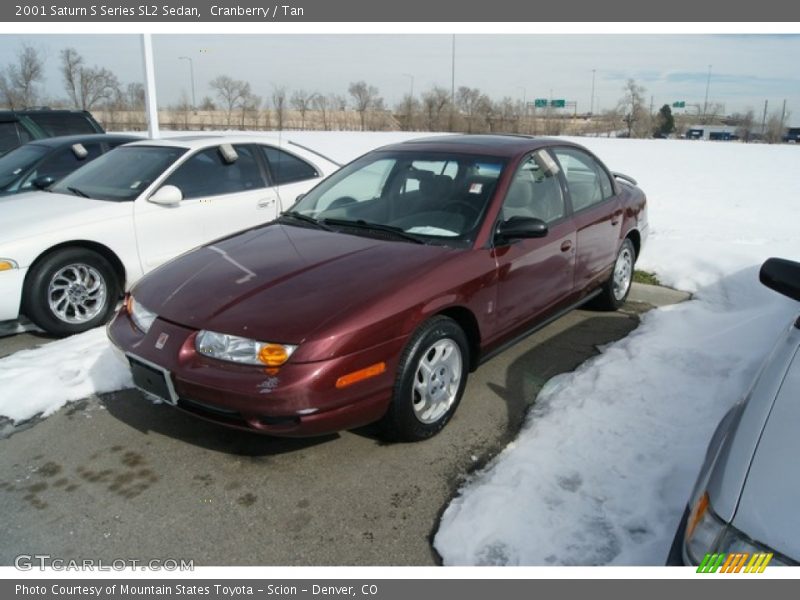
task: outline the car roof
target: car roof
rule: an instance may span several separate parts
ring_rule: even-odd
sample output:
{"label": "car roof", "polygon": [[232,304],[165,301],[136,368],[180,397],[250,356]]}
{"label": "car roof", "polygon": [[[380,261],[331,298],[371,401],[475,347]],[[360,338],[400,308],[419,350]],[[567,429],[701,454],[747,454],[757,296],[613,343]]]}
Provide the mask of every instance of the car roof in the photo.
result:
{"label": "car roof", "polygon": [[243,134],[230,135],[220,134],[209,134],[207,135],[198,135],[176,136],[154,139],[147,139],[135,142],[131,145],[144,146],[163,146],[184,148],[192,150],[215,146],[225,143],[238,144],[243,144],[261,142],[265,142],[275,146],[282,146],[281,140],[276,137],[260,134],[253,134],[249,135]]}
{"label": "car roof", "polygon": [[560,145],[575,145],[568,142],[551,138],[517,134],[466,134],[464,135],[446,135],[414,139],[382,147],[381,150],[452,152],[495,156],[509,158],[517,156],[545,146]]}
{"label": "car roof", "polygon": [[69,146],[78,143],[107,142],[120,141],[124,143],[145,139],[141,136],[120,134],[76,134],[74,135],[60,136],[44,138],[29,142],[29,144],[54,148],[62,146]]}

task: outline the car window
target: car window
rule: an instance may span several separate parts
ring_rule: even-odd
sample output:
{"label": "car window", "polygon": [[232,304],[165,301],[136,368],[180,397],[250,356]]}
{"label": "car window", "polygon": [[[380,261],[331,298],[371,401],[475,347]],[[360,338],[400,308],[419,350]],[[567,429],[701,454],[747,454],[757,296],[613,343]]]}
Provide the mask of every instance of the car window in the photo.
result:
{"label": "car window", "polygon": [[569,189],[573,210],[578,211],[603,201],[613,195],[613,187],[605,171],[594,158],[582,151],[572,148],[556,148],[555,153],[564,174]]}
{"label": "car window", "polygon": [[293,155],[276,148],[269,146],[259,146],[265,157],[269,165],[274,184],[279,185],[308,180],[320,176],[315,167]]}
{"label": "car window", "polygon": [[24,182],[20,189],[30,189],[32,186],[32,181],[38,177],[43,176],[49,176],[57,180],[72,172],[95,159],[102,153],[100,143],[89,143],[82,144],[88,153],[84,158],[79,158],[71,147],[63,148],[53,153],[40,162],[26,179],[25,184]]}
{"label": "car window", "polygon": [[30,119],[50,136],[55,136],[79,134],[87,134],[96,133],[95,128],[84,115],[72,113],[27,113],[26,116]]}
{"label": "car window", "polygon": [[252,147],[245,145],[234,145],[238,157],[233,163],[227,163],[223,158],[218,146],[197,153],[189,158],[166,180],[165,185],[173,185],[179,188],[186,199],[236,193],[265,187],[265,182],[255,158]]}
{"label": "car window", "polygon": [[294,210],[313,218],[338,222],[357,222],[391,227],[415,235],[439,238],[444,242],[462,246],[470,241],[484,214],[504,166],[502,159],[465,154],[428,152],[388,152],[372,153],[348,165],[322,182],[295,205]]}
{"label": "car window", "polygon": [[92,198],[115,201],[124,201],[134,199],[157,179],[183,155],[188,151],[184,148],[165,146],[154,146],[136,145],[119,147],[106,153],[67,176],[50,189],[54,192],[66,194],[87,195]]}
{"label": "car window", "polygon": [[3,154],[33,139],[28,132],[16,122],[0,122],[0,154]]}
{"label": "car window", "polygon": [[515,217],[538,218],[547,223],[551,223],[565,216],[565,202],[557,175],[558,167],[544,149],[540,150],[524,161],[517,171],[510,185],[503,204],[501,215],[501,220],[508,220]]}
{"label": "car window", "polygon": [[48,152],[46,147],[33,144],[34,145],[26,145],[13,150],[0,158],[0,188],[4,188],[16,181],[29,169]]}

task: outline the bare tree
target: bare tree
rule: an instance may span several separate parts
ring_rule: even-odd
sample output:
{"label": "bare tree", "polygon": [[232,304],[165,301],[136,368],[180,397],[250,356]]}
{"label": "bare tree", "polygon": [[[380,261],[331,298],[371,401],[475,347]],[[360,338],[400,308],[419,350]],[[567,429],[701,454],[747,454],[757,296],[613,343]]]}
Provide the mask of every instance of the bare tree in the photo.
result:
{"label": "bare tree", "polygon": [[301,129],[305,129],[305,121],[307,112],[311,110],[313,101],[316,95],[315,93],[310,93],[304,90],[298,90],[292,94],[290,102],[292,107],[300,113],[301,117]]}
{"label": "bare tree", "polygon": [[281,86],[274,88],[271,99],[272,99],[272,105],[275,112],[276,122],[276,129],[280,131],[284,130],[286,112],[287,94],[285,87]]}
{"label": "bare tree", "polygon": [[774,111],[769,117],[766,123],[766,128],[764,132],[764,140],[771,144],[774,143],[779,143],[783,141],[783,138],[786,133],[786,120],[790,118],[791,114],[788,110],[784,114],[780,111]]}
{"label": "bare tree", "polygon": [[145,109],[145,92],[144,85],[140,82],[134,82],[128,84],[125,91],[126,102],[129,110],[140,111]]}
{"label": "bare tree", "polygon": [[467,120],[467,132],[471,134],[477,127],[479,120],[486,119],[491,109],[491,100],[477,88],[470,88],[462,85],[456,92],[455,105]]}
{"label": "bare tree", "polygon": [[642,128],[642,123],[648,115],[644,99],[645,88],[637,84],[634,79],[628,79],[623,89],[624,95],[618,100],[618,108],[627,129],[627,133],[628,137],[632,137],[635,129],[637,131]]}
{"label": "bare tree", "polygon": [[437,86],[422,94],[422,108],[425,116],[426,128],[432,131],[437,131],[446,129],[445,124],[444,116],[450,112],[446,110],[450,104],[450,92],[442,87]]}
{"label": "bare tree", "polygon": [[113,100],[119,87],[119,82],[116,76],[109,70],[100,66],[86,67],[82,56],[73,48],[67,48],[61,51],[61,70],[67,92],[73,105],[84,110],[90,110],[102,102],[109,102]]}
{"label": "bare tree", "polygon": [[243,99],[250,95],[250,83],[240,80],[236,80],[226,75],[220,75],[211,81],[209,85],[216,93],[225,111],[227,128],[231,126],[232,114],[234,110],[238,107]]}
{"label": "bare tree", "polygon": [[379,91],[376,87],[367,85],[364,81],[350,83],[348,91],[353,99],[355,108],[359,114],[361,126],[361,130],[365,130],[366,126],[366,113],[374,108],[378,101],[382,101],[379,95]]}
{"label": "bare tree", "polygon": [[36,84],[43,81],[43,59],[37,49],[27,44],[23,44],[17,54],[17,61],[8,65],[0,75],[0,92],[5,103],[12,109],[32,106],[36,104],[39,97],[39,93]]}
{"label": "bare tree", "polygon": [[208,96],[204,96],[201,101],[199,106],[200,110],[205,111],[215,111],[217,108],[212,98]]}
{"label": "bare tree", "polygon": [[322,128],[326,131],[330,129],[329,116],[329,110],[333,103],[330,97],[317,93],[312,98],[312,108],[320,114]]}
{"label": "bare tree", "polygon": [[740,139],[746,143],[750,141],[753,133],[755,118],[754,110],[749,107],[745,113],[734,113],[731,117],[732,121],[736,126],[736,134]]}
{"label": "bare tree", "polygon": [[248,93],[240,99],[238,107],[241,111],[241,128],[245,129],[246,123],[246,119],[249,114],[251,118],[254,118],[254,128],[258,129],[258,112],[262,102],[262,98],[259,96],[251,93],[248,88]]}
{"label": "bare tree", "polygon": [[412,131],[415,127],[415,117],[420,109],[420,102],[409,94],[405,94],[402,101],[396,106],[396,113],[398,114],[401,130],[406,131]]}

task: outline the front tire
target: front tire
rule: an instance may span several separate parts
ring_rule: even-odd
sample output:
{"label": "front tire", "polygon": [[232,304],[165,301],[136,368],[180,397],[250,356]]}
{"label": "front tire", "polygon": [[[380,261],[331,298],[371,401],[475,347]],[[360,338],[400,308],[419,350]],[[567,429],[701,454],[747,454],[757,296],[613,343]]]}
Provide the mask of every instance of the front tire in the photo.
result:
{"label": "front tire", "polygon": [[617,310],[625,303],[632,285],[636,254],[635,249],[630,239],[626,238],[623,242],[617,255],[612,273],[607,281],[603,286],[595,304],[599,309],[612,311]]}
{"label": "front tire", "polygon": [[120,284],[112,266],[105,258],[93,251],[81,248],[68,248],[49,255],[33,267],[25,282],[23,293],[23,309],[27,316],[38,326],[49,333],[60,336],[67,336],[82,332],[103,324],[111,317],[120,294]]}
{"label": "front tire", "polygon": [[413,335],[402,354],[394,387],[391,404],[381,423],[385,437],[395,441],[419,441],[430,438],[443,429],[454,413],[461,399],[466,385],[469,362],[469,348],[467,338],[460,326],[450,318],[443,316],[436,316],[423,323]]}

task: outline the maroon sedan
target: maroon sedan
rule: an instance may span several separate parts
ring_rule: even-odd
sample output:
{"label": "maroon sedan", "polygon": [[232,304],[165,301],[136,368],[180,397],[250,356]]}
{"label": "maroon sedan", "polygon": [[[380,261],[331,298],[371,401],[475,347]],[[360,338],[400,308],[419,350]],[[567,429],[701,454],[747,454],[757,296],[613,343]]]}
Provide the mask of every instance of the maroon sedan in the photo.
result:
{"label": "maroon sedan", "polygon": [[581,146],[560,140],[515,136],[447,136],[396,144],[370,152],[326,179],[275,221],[217,241],[179,257],[140,280],[108,329],[112,342],[124,352],[138,388],[186,411],[224,425],[270,434],[293,436],[317,435],[380,421],[389,438],[418,441],[438,433],[451,418],[464,391],[468,371],[548,322],[590,299],[608,309],[617,309],[628,296],[635,261],[647,234],[646,199],[633,180],[609,172],[600,160]]}

